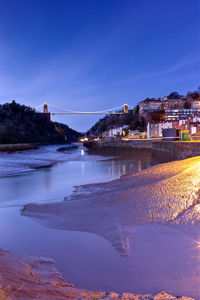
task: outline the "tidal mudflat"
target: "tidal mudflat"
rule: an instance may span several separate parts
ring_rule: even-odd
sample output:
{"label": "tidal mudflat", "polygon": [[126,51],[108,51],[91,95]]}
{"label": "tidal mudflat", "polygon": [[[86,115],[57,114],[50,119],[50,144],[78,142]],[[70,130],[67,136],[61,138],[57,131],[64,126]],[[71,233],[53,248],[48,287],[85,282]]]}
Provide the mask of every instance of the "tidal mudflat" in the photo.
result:
{"label": "tidal mudflat", "polygon": [[[198,299],[200,292],[200,247],[200,232],[199,219],[200,213],[199,194],[200,172],[200,157],[152,166],[151,157],[139,155],[131,158],[103,157],[85,154],[85,149],[76,149],[66,153],[55,153],[54,148],[48,148],[32,151],[31,161],[42,160],[45,152],[46,164],[58,162],[51,167],[34,170],[34,164],[29,173],[0,178],[1,188],[0,231],[1,247],[25,254],[49,257],[55,259],[57,268],[68,282],[74,283],[77,288],[99,291],[113,291],[118,293],[155,294],[163,290],[174,295],[181,295],[190,296]],[[25,168],[31,168],[29,156]],[[20,153],[14,159],[20,161]]]}

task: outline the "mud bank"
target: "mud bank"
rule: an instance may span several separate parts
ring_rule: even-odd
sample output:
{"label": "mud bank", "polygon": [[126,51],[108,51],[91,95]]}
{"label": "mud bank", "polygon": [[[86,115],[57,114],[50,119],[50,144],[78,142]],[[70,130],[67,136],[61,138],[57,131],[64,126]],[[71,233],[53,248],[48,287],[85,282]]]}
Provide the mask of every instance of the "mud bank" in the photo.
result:
{"label": "mud bank", "polygon": [[[16,175],[17,174],[25,172],[32,171],[39,168],[51,166],[57,163],[69,161],[84,161],[89,159],[94,161],[106,159],[106,157],[103,158],[99,156],[95,155],[89,157],[83,154],[85,150],[80,147],[80,151],[75,152],[77,148],[78,149],[77,145],[73,144],[67,144],[62,145],[41,146],[37,149],[34,149],[26,151],[17,151],[13,153],[6,151],[0,151],[0,177]],[[66,155],[66,153],[69,154],[70,150],[74,151],[74,154],[70,155]]]}
{"label": "mud bank", "polygon": [[0,249],[0,299],[48,299],[52,300],[61,299],[113,299],[133,299],[137,300],[144,299],[148,300],[149,299],[176,299],[189,300],[194,298],[186,297],[176,297],[163,292],[153,296],[149,294],[145,295],[137,295],[126,293],[119,294],[112,292],[96,292],[78,289],[75,288],[73,284],[67,283],[62,277],[60,273],[56,270],[54,261],[50,259],[19,255],[12,252]]}
{"label": "mud bank", "polygon": [[[200,278],[199,279],[198,259],[194,263],[194,258],[189,256],[189,252],[185,251],[185,239],[195,240],[192,247],[197,247],[199,243],[200,217],[199,191],[200,181],[200,157],[199,157],[157,165],[150,168],[130,175],[124,176],[119,179],[104,183],[86,185],[76,187],[73,193],[60,202],[41,204],[31,204],[25,205],[22,214],[32,218],[47,227],[69,231],[75,231],[92,233],[106,239],[119,255],[133,264],[132,278],[136,278],[141,270],[145,270],[143,275],[138,277],[137,285],[144,281],[142,293],[155,293],[162,289],[172,294],[181,294],[198,298]],[[152,257],[155,264],[159,263],[160,269],[147,261],[150,269],[146,273],[144,256]],[[139,236],[145,237],[140,241],[143,255],[135,255]],[[130,285],[127,292],[140,292],[132,279],[132,289]],[[177,231],[181,233],[180,245],[173,238]],[[151,234],[153,230],[162,231],[165,226],[164,234],[158,233],[155,239]],[[161,259],[157,261],[154,256],[155,251]],[[158,249],[152,244],[159,240]],[[170,258],[167,264],[168,258],[174,252],[174,256]],[[199,255],[198,249],[193,255]],[[165,247],[159,242],[163,240]],[[137,266],[135,258],[139,258]],[[147,274],[153,274],[153,278]],[[154,285],[154,292],[151,289]],[[148,233],[144,233],[146,228]],[[122,289],[117,292],[125,291]],[[155,268],[157,273],[154,273]]]}
{"label": "mud bank", "polygon": [[[47,167],[59,162],[65,161],[65,155],[56,150],[61,146],[52,146],[52,150],[44,146],[39,148],[29,149],[20,149],[20,144],[19,146],[18,151],[13,150],[9,150],[9,154],[7,150],[0,152],[0,177],[5,176],[10,176],[29,171],[43,167]],[[2,147],[3,149],[3,145],[0,145],[0,151]],[[19,151],[20,150],[24,150],[23,152]],[[13,147],[15,150],[15,144]],[[14,151],[16,153],[10,153]],[[11,147],[12,149],[12,144]]]}
{"label": "mud bank", "polygon": [[74,193],[62,202],[43,204],[31,204],[25,205],[22,214],[36,219],[43,224],[50,227],[68,230],[84,231],[97,234],[109,240],[116,249],[123,255],[127,256],[129,252],[128,242],[129,238],[129,226],[148,224],[200,224],[200,218],[199,190],[200,182],[200,157],[197,157],[189,159],[162,164],[150,168],[131,175],[124,176],[119,179],[109,182],[76,187]]}
{"label": "mud bank", "polygon": [[5,152],[14,152],[19,151],[30,150],[37,149],[38,147],[38,145],[32,144],[0,144],[0,151]]}

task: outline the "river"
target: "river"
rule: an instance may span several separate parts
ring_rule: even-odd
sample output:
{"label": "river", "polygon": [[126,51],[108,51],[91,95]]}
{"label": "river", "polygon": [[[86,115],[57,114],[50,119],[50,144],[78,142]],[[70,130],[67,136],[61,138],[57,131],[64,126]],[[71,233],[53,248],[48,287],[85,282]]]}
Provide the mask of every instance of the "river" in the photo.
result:
{"label": "river", "polygon": [[133,153],[115,154],[110,153],[105,156],[90,154],[82,147],[57,151],[62,146],[44,146],[36,150],[26,151],[22,153],[8,154],[4,153],[0,155],[0,247],[6,249],[25,254],[53,258],[56,262],[57,269],[61,272],[67,281],[74,284],[78,288],[100,291],[131,292],[137,294],[150,293],[154,294],[163,290],[175,295],[193,296],[197,299],[200,293],[199,286],[200,256],[199,239],[200,241],[199,227],[188,229],[181,225],[148,224],[129,226],[128,237],[122,238],[130,252],[126,255],[122,255],[109,239],[105,238],[101,235],[82,229],[79,223],[80,230],[66,230],[52,225],[48,226],[41,220],[22,215],[21,211],[26,204],[34,203],[38,204],[62,202],[66,196],[71,194],[76,186],[113,180],[127,174],[139,172],[156,164],[155,159],[152,163],[151,153],[147,151],[137,151]]}

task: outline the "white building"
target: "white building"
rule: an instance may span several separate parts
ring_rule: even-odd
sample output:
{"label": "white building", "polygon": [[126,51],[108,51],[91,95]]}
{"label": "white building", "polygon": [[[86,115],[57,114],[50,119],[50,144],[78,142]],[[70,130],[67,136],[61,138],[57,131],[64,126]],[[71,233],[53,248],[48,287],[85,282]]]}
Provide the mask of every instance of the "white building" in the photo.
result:
{"label": "white building", "polygon": [[190,103],[193,104],[190,106],[194,109],[200,109],[200,100],[194,100]]}
{"label": "white building", "polygon": [[121,127],[116,127],[103,132],[102,135],[102,137],[110,137],[119,136],[119,135],[121,136],[124,129],[127,128],[127,125],[125,125]]}
{"label": "white building", "polygon": [[190,134],[192,135],[196,133],[197,131],[197,127],[195,125],[191,125],[190,128]]}
{"label": "white building", "polygon": [[164,124],[163,122],[157,123],[153,123],[149,122],[147,125],[147,138],[161,138],[162,136],[162,129],[164,128]]}
{"label": "white building", "polygon": [[195,123],[200,122],[200,117],[193,117],[192,121]]}
{"label": "white building", "polygon": [[149,112],[158,111],[162,109],[163,104],[161,100],[153,99],[146,99],[140,102],[139,103],[139,111],[140,115],[142,113]]}

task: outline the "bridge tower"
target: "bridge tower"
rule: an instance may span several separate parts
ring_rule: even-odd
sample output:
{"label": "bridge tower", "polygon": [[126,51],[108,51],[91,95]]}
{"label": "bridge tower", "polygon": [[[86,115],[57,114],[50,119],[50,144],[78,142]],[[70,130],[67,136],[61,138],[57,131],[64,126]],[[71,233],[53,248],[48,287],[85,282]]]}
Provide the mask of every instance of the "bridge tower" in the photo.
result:
{"label": "bridge tower", "polygon": [[123,109],[124,113],[128,113],[128,104],[124,104],[123,107]]}
{"label": "bridge tower", "polygon": [[43,111],[44,113],[48,113],[48,106],[46,102],[44,104]]}
{"label": "bridge tower", "polygon": [[46,117],[47,117],[48,121],[51,121],[51,115],[48,111],[48,105],[45,101],[43,108],[43,112]]}

